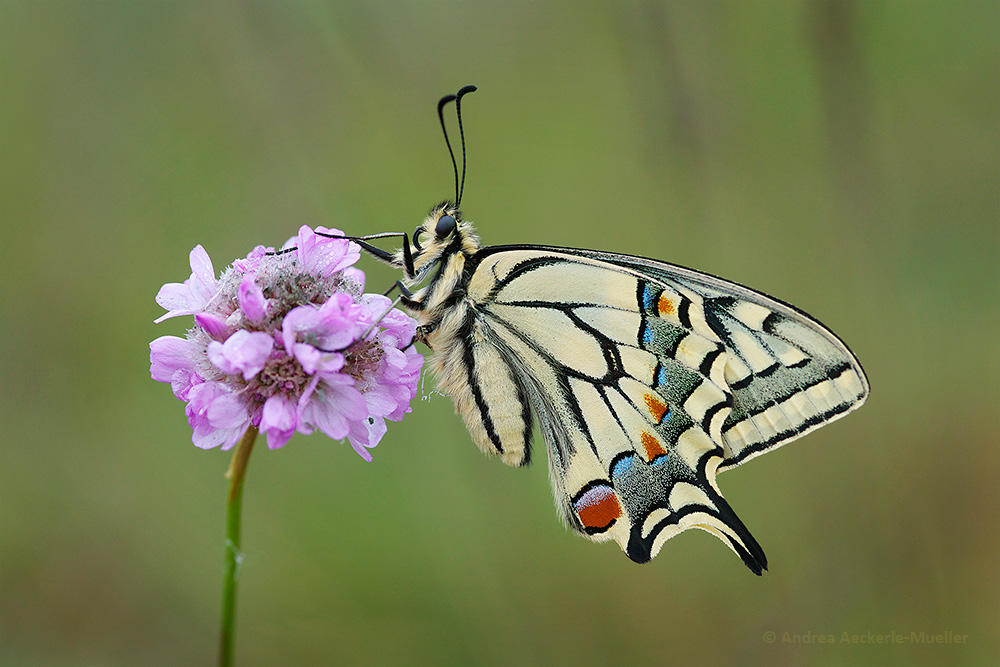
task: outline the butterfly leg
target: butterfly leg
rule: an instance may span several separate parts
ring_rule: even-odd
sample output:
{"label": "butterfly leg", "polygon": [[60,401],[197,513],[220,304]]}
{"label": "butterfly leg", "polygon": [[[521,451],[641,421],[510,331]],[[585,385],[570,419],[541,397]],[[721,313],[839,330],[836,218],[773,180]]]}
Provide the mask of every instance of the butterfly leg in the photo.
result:
{"label": "butterfly leg", "polygon": [[394,290],[398,290],[404,298],[408,298],[412,297],[412,293],[407,287],[401,280],[397,280],[394,284],[389,287],[383,294],[385,296],[389,296]]}

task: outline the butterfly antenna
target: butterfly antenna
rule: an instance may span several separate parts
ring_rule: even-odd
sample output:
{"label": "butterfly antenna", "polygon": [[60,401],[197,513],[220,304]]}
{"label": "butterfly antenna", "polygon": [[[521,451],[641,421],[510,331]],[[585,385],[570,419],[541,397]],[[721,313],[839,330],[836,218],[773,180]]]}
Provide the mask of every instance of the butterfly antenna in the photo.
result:
{"label": "butterfly antenna", "polygon": [[[456,202],[456,207],[460,205],[464,189],[464,184],[466,176],[466,143],[464,137],[464,132],[460,105],[462,97],[469,93],[476,91],[477,87],[473,85],[467,85],[460,89],[455,96],[456,110],[460,135],[463,162],[460,185],[458,188],[458,194]],[[454,155],[452,158],[454,163]]]}
{"label": "butterfly antenna", "polygon": [[459,198],[459,176],[456,159],[449,139],[443,114],[443,109],[446,104],[457,99],[456,95],[451,94],[445,96],[440,99],[437,105],[437,110],[443,133],[453,166],[455,185],[456,198]]}

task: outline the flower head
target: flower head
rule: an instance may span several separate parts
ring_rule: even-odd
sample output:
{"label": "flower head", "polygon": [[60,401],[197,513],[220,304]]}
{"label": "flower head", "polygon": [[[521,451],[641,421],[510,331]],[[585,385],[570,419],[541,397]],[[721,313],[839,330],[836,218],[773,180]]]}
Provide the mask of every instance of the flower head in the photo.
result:
{"label": "flower head", "polygon": [[[183,283],[164,284],[155,300],[168,311],[155,322],[182,315],[194,315],[195,323],[184,338],[166,335],[149,343],[152,379],[170,384],[176,397],[187,403],[186,412],[197,447],[231,449],[251,424],[266,434],[269,448],[282,447],[296,431],[307,434],[317,429],[335,439],[347,438],[363,459],[372,460],[368,448],[375,447],[386,430],[385,420],[398,421],[409,411],[424,360],[412,346],[417,322],[400,311],[392,310],[388,297],[363,293],[364,274],[352,266],[361,256],[357,245],[343,238],[326,238],[304,225],[279,253],[260,245],[216,278],[210,257],[199,244],[190,254],[192,276]],[[342,234],[336,230],[316,228],[324,234]]]}

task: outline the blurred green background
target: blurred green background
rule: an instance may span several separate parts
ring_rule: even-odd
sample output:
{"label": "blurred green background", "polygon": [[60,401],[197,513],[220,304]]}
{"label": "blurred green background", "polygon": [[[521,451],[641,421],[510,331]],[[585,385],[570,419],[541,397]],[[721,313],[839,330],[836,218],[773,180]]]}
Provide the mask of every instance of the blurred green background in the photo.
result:
{"label": "blurred green background", "polygon": [[[693,530],[668,543],[653,563],[635,566],[613,544],[593,545],[561,528],[553,510],[545,464],[515,471],[481,455],[429,377],[411,416],[392,427],[368,465],[344,443],[298,435],[280,452],[257,448],[248,471],[237,654],[240,664],[983,664],[1000,663],[1000,380],[1000,80],[1000,5],[994,2],[374,2],[4,1],[0,3],[0,213],[2,220],[0,366],[0,660],[4,665],[203,664],[214,662],[222,569],[226,453],[195,449],[179,401],[148,375],[148,340],[184,331],[187,321],[153,326],[159,285],[187,278],[189,249],[201,242],[220,269],[258,244],[280,244],[302,224],[336,226],[357,234],[413,229],[430,206],[452,194],[452,174],[434,113],[437,98],[471,82],[481,89],[464,104],[470,153],[464,209],[488,244],[528,242],[593,247],[653,256],[725,276],[790,301],[830,325],[858,354],[872,382],[872,398],[857,414],[720,478],[723,491],[769,555],[771,571],[757,579],[715,537]],[[364,258],[371,291],[382,291],[396,275]],[[964,635],[964,643],[910,643],[920,633]],[[868,635],[904,634],[907,643],[872,644]]]}

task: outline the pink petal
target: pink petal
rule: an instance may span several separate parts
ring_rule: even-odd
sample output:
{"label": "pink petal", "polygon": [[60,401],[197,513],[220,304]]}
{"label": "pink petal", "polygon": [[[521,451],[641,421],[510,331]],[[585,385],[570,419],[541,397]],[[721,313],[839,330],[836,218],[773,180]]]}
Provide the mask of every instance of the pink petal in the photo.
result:
{"label": "pink petal", "polygon": [[[344,239],[329,238],[317,236],[308,226],[302,226],[297,237],[298,256],[305,272],[316,273],[324,277],[332,276],[336,272],[357,262],[360,257],[360,247]],[[329,234],[343,234],[339,230],[329,229],[320,226],[319,230]]]}
{"label": "pink petal", "polygon": [[389,392],[380,387],[376,387],[367,391],[363,394],[367,409],[368,414],[374,416],[383,417],[392,413],[397,408],[397,402]]}
{"label": "pink petal", "polygon": [[296,422],[296,405],[283,395],[274,395],[267,400],[264,405],[260,427],[261,431],[267,433],[269,449],[277,449],[286,444],[295,430]]}
{"label": "pink petal", "polygon": [[172,391],[177,399],[188,402],[191,389],[204,381],[197,373],[184,369],[179,369],[174,372],[170,382]]}
{"label": "pink petal", "polygon": [[218,369],[227,374],[242,373],[245,380],[249,380],[262,370],[268,359],[273,349],[273,339],[269,334],[262,332],[252,332],[244,330],[239,330],[227,339],[225,343],[211,341],[207,348],[207,355],[209,359]]}
{"label": "pink petal", "polygon": [[299,362],[305,372],[310,375],[314,374],[319,364],[323,353],[311,345],[304,343],[294,343],[292,347],[292,354]]}
{"label": "pink petal", "polygon": [[158,304],[170,311],[153,321],[158,323],[166,319],[183,315],[194,314],[204,309],[215,295],[218,287],[211,261],[207,253],[202,246],[198,245],[191,252],[189,258],[193,274],[182,284],[176,283],[168,283],[161,288],[156,298]]}
{"label": "pink petal", "polygon": [[261,430],[267,430],[274,428],[281,430],[287,430],[294,429],[295,425],[295,413],[294,404],[285,396],[279,394],[269,397],[264,405],[261,426]]}
{"label": "pink petal", "polygon": [[196,429],[193,433],[192,440],[195,445],[203,449],[207,449],[219,447],[224,451],[231,449],[239,440],[242,436],[246,429],[244,428],[236,429],[206,429],[200,430]]}
{"label": "pink petal", "polygon": [[370,463],[372,460],[372,456],[368,449],[374,448],[385,434],[387,429],[384,420],[377,418],[372,418],[352,423],[349,437],[349,441],[356,452],[364,459]]}
{"label": "pink petal", "polygon": [[227,393],[214,399],[206,412],[210,424],[216,428],[223,429],[246,428],[250,420],[243,402],[235,394]]}
{"label": "pink petal", "polygon": [[366,461],[370,463],[373,459],[372,455],[368,451],[365,446],[357,442],[353,439],[350,439],[353,449]]}
{"label": "pink petal", "polygon": [[273,429],[266,432],[268,448],[272,450],[278,449],[284,446],[290,439],[294,433],[294,430],[290,431],[278,431]]}
{"label": "pink petal", "polygon": [[343,414],[330,408],[328,404],[320,403],[314,400],[309,403],[302,415],[329,437],[340,441],[349,434],[350,428],[349,422]]}
{"label": "pink petal", "polygon": [[335,293],[318,309],[319,321],[315,327],[315,333],[321,346],[325,350],[332,351],[342,349],[354,341],[361,332],[360,313],[357,309],[353,309],[353,300],[349,295],[341,293]]}
{"label": "pink petal", "polygon": [[[237,428],[218,428],[212,424],[210,416],[214,405],[221,398],[223,402],[219,409],[225,415],[228,400],[223,397],[231,395],[225,387],[216,382],[206,382],[195,385],[190,392],[190,401],[184,409],[193,430],[192,440],[197,447],[204,448],[221,447],[225,449],[231,448],[245,431],[247,420]],[[234,419],[226,423],[236,423]]]}
{"label": "pink petal", "polygon": [[194,429],[192,437],[193,444],[202,449],[209,449],[217,447],[226,443],[229,435],[230,435],[226,430],[209,429],[205,430]]}
{"label": "pink petal", "polygon": [[312,375],[318,371],[326,373],[336,372],[343,368],[346,362],[344,355],[338,352],[323,352],[306,343],[294,343],[292,350],[292,354],[300,364],[307,374]]}
{"label": "pink petal", "polygon": [[320,376],[325,385],[332,387],[343,386],[348,386],[352,387],[355,385],[355,381],[352,376],[342,373],[337,372],[329,373],[320,371],[316,374]]}
{"label": "pink petal", "polygon": [[233,262],[233,267],[239,271],[245,273],[255,273],[260,264],[262,259],[269,251],[273,252],[273,248],[267,248],[261,245],[257,245],[244,259],[238,259]]}
{"label": "pink petal", "polygon": [[342,354],[338,352],[336,353],[324,353],[316,366],[317,372],[322,372],[326,374],[333,373],[341,370],[346,365],[346,357]]}
{"label": "pink petal", "polygon": [[217,285],[214,268],[207,251],[199,244],[191,251],[189,258],[192,274],[188,282],[193,295],[204,298],[204,304],[213,296]]}
{"label": "pink petal", "polygon": [[282,340],[285,350],[291,353],[299,333],[312,330],[318,325],[320,318],[317,307],[308,304],[291,309],[284,317],[282,323]]}
{"label": "pink petal", "polygon": [[[189,307],[190,295],[190,289],[184,283],[166,283],[160,289],[155,299],[156,303],[169,311],[185,309]],[[164,319],[167,316],[162,316],[158,319]]]}
{"label": "pink petal", "polygon": [[200,326],[213,338],[223,338],[233,329],[226,323],[226,319],[214,313],[199,312],[195,316],[195,322]]}
{"label": "pink petal", "polygon": [[342,439],[348,435],[350,428],[349,421],[367,416],[364,398],[358,390],[346,384],[332,385],[324,382],[312,396],[310,401],[301,409],[302,418],[313,424],[333,439]]}
{"label": "pink petal", "polygon": [[264,319],[267,313],[267,301],[261,289],[256,283],[254,275],[246,275],[241,282],[238,293],[238,298],[241,309],[250,322],[258,322]]}
{"label": "pink petal", "polygon": [[320,377],[319,375],[314,375],[307,384],[299,398],[297,407],[298,413],[298,419],[300,426],[308,420],[303,419],[302,412],[309,401],[318,384]]}
{"label": "pink petal", "polygon": [[376,446],[387,431],[387,426],[382,418],[373,417],[352,423],[350,437],[352,443],[365,445],[363,446],[371,448]]}
{"label": "pink petal", "polygon": [[[359,245],[353,242],[346,242],[324,236],[319,238],[330,244],[332,251],[328,257],[330,264],[325,275],[331,275],[336,272],[345,270],[359,261],[361,254],[361,249]],[[343,231],[333,228],[327,228],[323,226],[316,226],[316,232],[321,232],[326,235],[339,236],[344,235]],[[364,277],[362,272],[360,286],[364,284]],[[331,261],[335,256],[337,261]]]}
{"label": "pink petal", "polygon": [[191,370],[194,366],[190,359],[191,345],[190,341],[174,336],[161,336],[150,343],[150,371],[152,379],[162,382],[171,382],[175,371],[180,369]]}

